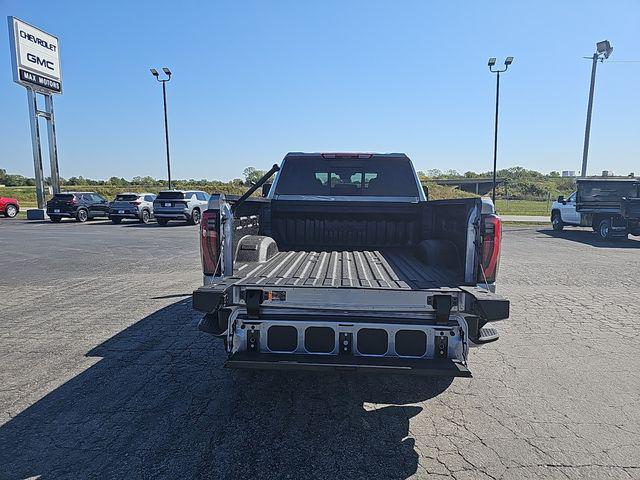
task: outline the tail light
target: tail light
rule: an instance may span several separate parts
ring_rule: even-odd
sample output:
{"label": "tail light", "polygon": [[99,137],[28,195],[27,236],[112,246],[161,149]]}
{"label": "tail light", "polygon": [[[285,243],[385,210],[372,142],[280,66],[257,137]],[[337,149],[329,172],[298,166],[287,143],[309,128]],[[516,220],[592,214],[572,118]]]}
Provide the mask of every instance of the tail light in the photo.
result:
{"label": "tail light", "polygon": [[200,247],[202,267],[204,275],[215,275],[219,274],[219,267],[218,263],[220,250],[219,243],[219,219],[220,215],[218,210],[206,210],[202,215],[200,225]]}
{"label": "tail light", "polygon": [[129,202],[131,205],[138,206],[142,203],[141,202],[140,200],[135,200],[137,201],[133,201]]}
{"label": "tail light", "polygon": [[485,215],[482,220],[482,253],[480,261],[480,267],[478,273],[478,283],[494,283],[496,279],[499,265],[501,242],[501,221],[499,217],[494,215]]}
{"label": "tail light", "polygon": [[74,195],[69,201],[68,203],[71,205],[76,205],[77,203],[77,199]]}

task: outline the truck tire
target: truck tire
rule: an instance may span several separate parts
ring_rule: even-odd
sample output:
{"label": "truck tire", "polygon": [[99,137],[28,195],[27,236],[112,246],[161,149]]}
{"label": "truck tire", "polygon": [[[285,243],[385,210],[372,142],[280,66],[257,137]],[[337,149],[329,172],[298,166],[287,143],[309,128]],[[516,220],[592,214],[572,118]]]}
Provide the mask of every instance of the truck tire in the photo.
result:
{"label": "truck tire", "polygon": [[82,223],[86,222],[88,220],[89,216],[88,212],[86,209],[82,208],[78,210],[76,214],[76,221]]}
{"label": "truck tire", "polygon": [[607,218],[601,220],[598,226],[597,232],[596,232],[600,238],[607,240],[611,238],[611,220]]}
{"label": "truck tire", "polygon": [[167,226],[168,222],[168,219],[164,218],[157,218],[156,220],[158,224],[158,225],[163,226]]}
{"label": "truck tire", "polygon": [[12,218],[13,218],[17,215],[18,211],[18,209],[16,205],[12,204],[8,204],[5,209],[5,217]]}
{"label": "truck tire", "polygon": [[557,231],[562,231],[564,227],[564,223],[561,217],[560,212],[555,211],[552,214],[551,222],[554,230]]}

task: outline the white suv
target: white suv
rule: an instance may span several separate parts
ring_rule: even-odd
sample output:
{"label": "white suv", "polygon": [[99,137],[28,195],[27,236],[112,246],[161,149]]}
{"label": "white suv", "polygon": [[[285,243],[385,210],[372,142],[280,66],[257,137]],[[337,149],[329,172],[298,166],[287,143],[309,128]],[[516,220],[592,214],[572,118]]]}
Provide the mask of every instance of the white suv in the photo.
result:
{"label": "white suv", "polygon": [[202,212],[207,209],[208,202],[210,195],[205,192],[199,191],[166,190],[168,191],[161,191],[153,203],[154,213],[157,223],[161,226],[166,226],[170,220],[185,220],[191,224],[199,224]]}

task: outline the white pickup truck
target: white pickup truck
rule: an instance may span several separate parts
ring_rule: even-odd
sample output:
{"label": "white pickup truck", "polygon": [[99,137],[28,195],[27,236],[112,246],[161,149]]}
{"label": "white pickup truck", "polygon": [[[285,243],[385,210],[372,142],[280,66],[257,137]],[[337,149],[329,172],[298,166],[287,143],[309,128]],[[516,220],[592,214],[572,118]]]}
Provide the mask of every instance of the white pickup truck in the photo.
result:
{"label": "white pickup truck", "polygon": [[[201,220],[200,237],[204,285],[193,293],[193,307],[205,315],[198,326],[203,331],[223,339],[228,357],[225,366],[235,368],[362,370],[452,376],[471,376],[466,362],[469,346],[498,340],[498,332],[488,323],[509,317],[509,301],[494,293],[500,253],[501,224],[490,203],[477,198],[428,201],[409,158],[403,154],[382,154],[290,153],[243,196],[233,202],[222,195],[213,195]],[[277,172],[266,198],[248,197]]]}

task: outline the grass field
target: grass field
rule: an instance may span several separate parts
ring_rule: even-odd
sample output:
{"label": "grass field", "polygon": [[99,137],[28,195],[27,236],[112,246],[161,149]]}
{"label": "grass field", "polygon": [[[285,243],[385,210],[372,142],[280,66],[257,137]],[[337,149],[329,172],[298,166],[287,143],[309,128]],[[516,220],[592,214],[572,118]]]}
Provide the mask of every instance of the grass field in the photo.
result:
{"label": "grass field", "polygon": [[499,214],[504,215],[528,215],[535,216],[550,215],[550,203],[546,201],[524,200],[508,200],[496,199],[496,209]]}

